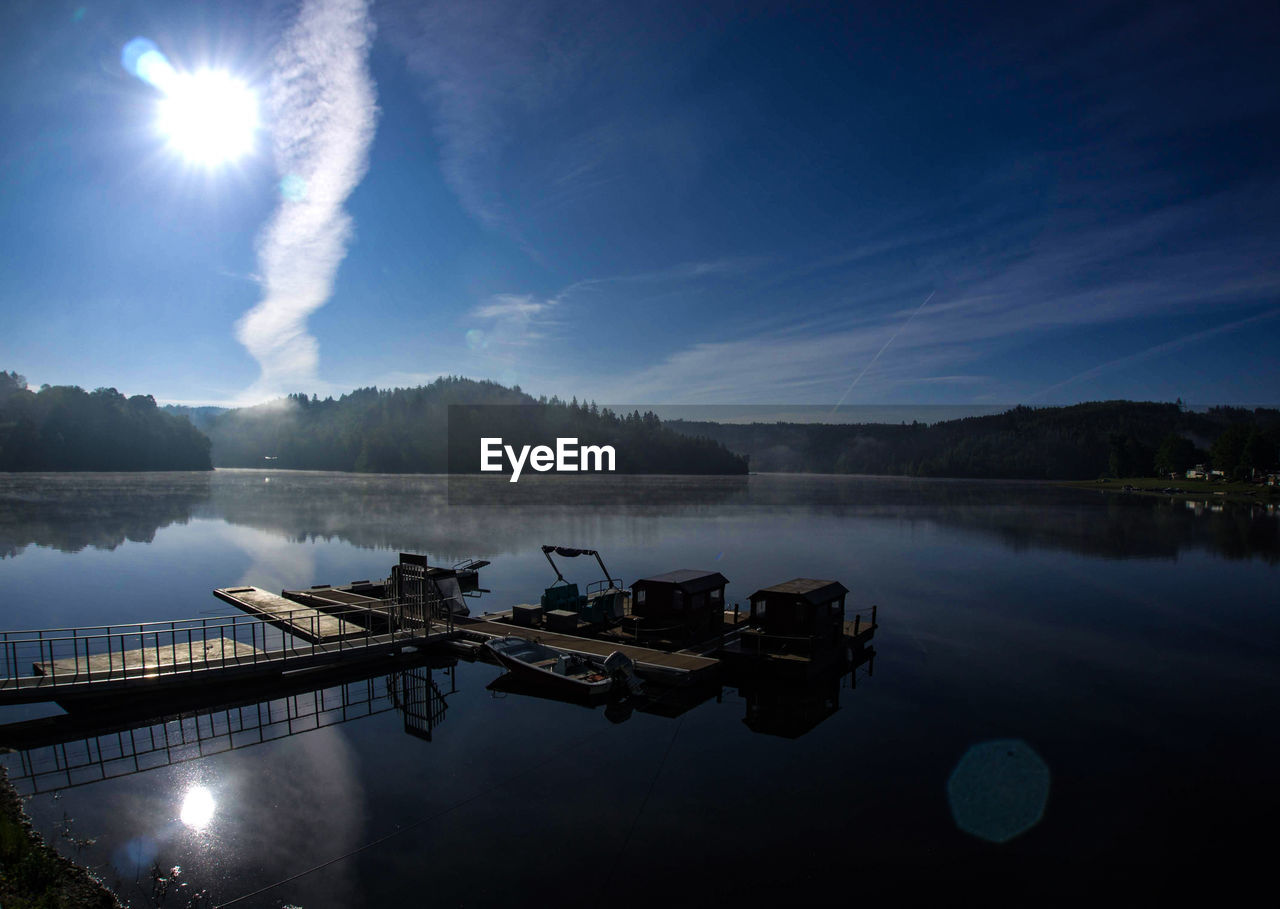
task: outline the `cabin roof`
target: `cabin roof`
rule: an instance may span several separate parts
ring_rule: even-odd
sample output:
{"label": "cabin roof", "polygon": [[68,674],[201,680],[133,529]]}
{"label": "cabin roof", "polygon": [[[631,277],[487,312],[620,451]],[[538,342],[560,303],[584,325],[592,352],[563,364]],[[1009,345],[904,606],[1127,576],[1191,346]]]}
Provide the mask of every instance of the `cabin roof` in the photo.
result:
{"label": "cabin roof", "polygon": [[637,580],[633,586],[641,584],[664,584],[677,587],[686,593],[697,593],[727,585],[728,581],[723,575],[718,572],[692,569],[679,569],[663,574]]}
{"label": "cabin roof", "polygon": [[812,604],[818,604],[828,602],[848,593],[847,588],[838,581],[806,578],[797,578],[792,580],[761,589],[752,594],[749,599],[754,600],[764,595],[774,594],[803,599]]}

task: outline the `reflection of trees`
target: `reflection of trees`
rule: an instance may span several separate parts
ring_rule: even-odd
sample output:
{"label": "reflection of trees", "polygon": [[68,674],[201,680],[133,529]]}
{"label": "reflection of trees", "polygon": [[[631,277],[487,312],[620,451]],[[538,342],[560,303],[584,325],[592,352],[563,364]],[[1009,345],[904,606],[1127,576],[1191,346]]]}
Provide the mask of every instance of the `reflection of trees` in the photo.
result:
{"label": "reflection of trees", "polygon": [[429,552],[442,559],[524,551],[553,538],[629,540],[634,537],[636,519],[719,513],[747,495],[748,482],[746,477],[534,477],[514,485],[501,478],[240,471],[218,471],[208,509],[209,516],[281,534],[291,540],[338,539],[357,546]]}
{"label": "reflection of trees", "polygon": [[1280,561],[1280,522],[1258,506],[1217,503],[1197,507],[1169,498],[1096,492],[1034,483],[783,475],[745,477],[532,477],[512,485],[503,478],[340,474],[281,471],[221,471],[215,473],[0,475],[0,556],[15,554],[31,542],[73,552],[87,547],[111,549],[127,540],[150,541],[158,528],[202,516],[260,529],[289,540],[334,539],[367,548],[424,551],[443,559],[526,551],[551,539],[586,539],[622,545],[643,541],[661,530],[663,519],[715,518],[767,526],[774,516],[809,514],[827,517],[919,522],[995,538],[1013,550],[1050,549],[1108,558],[1174,558],[1184,550],[1202,550],[1228,557]]}
{"label": "reflection of trees", "polygon": [[196,506],[209,498],[211,477],[207,472],[190,473],[116,474],[0,474],[0,558],[15,556],[30,544],[51,547],[68,553],[88,548],[112,550],[126,541],[151,543],[157,530],[174,523],[186,523]]}
{"label": "reflection of trees", "polygon": [[1058,487],[1048,484],[1001,481],[933,480],[774,475],[765,483],[753,483],[745,507],[764,510],[790,508],[803,504],[816,512],[838,516],[918,521],[994,537],[1013,550],[1051,549],[1107,558],[1176,558],[1181,551],[1200,549],[1230,558],[1259,557],[1271,563],[1280,562],[1280,517],[1255,504],[1213,503],[1207,508],[1178,499]]}

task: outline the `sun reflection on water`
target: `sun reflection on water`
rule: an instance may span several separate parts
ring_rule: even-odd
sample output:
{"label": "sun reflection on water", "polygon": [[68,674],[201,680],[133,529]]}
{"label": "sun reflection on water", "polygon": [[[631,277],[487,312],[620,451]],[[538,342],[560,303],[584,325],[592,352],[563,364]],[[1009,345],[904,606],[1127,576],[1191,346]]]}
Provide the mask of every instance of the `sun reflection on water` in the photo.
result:
{"label": "sun reflection on water", "polygon": [[203,786],[194,786],[188,790],[184,796],[179,816],[182,823],[188,827],[198,831],[204,830],[212,821],[216,810],[217,804],[212,794],[208,788]]}

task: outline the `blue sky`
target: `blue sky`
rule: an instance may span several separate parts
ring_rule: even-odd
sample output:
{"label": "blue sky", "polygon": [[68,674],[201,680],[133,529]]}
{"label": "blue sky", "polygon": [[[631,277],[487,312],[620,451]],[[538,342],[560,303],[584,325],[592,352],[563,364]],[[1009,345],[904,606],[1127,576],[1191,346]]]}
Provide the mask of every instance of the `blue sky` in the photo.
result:
{"label": "blue sky", "polygon": [[[1274,66],[1280,9],[1273,4],[954,4],[567,2],[372,3],[319,0],[301,4],[8,3],[0,15],[0,313],[0,365],[42,382],[150,393],[165,401],[230,404],[296,391],[336,394],[357,386],[420,384],[444,373],[494,379],[535,392],[622,402],[1048,404],[1121,397],[1206,403],[1274,403],[1280,400],[1280,172],[1280,85]],[[250,84],[264,103],[254,152],[229,165],[200,169],[167,148],[155,125],[157,92],[122,67],[121,48],[138,35],[153,40],[179,71],[216,65]],[[306,201],[281,196],[285,173],[309,175]]]}

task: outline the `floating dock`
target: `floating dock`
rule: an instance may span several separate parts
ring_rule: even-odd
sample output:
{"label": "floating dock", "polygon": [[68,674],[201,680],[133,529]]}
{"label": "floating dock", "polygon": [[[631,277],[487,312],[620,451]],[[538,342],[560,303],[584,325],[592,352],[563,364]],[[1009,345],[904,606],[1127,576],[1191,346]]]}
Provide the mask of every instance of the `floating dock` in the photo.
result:
{"label": "floating dock", "polygon": [[302,590],[282,590],[282,596],[293,603],[331,614],[337,614],[345,621],[382,631],[388,628],[390,620],[390,608],[387,601],[325,585]]}
{"label": "floating dock", "polygon": [[313,607],[307,606],[257,587],[214,588],[214,595],[252,615],[260,616],[276,627],[310,643],[321,643],[365,636],[366,628]]}
{"label": "floating dock", "polygon": [[73,656],[33,663],[33,670],[38,676],[65,681],[90,681],[124,677],[152,676],[167,672],[185,672],[197,667],[209,668],[255,661],[263,652],[252,644],[220,636],[215,638],[191,642],[172,640],[167,645],[157,642],[152,647],[91,654],[77,654]]}
{"label": "floating dock", "polygon": [[479,619],[459,622],[458,629],[463,638],[474,635],[484,639],[512,636],[530,640],[574,654],[603,658],[616,651],[622,652],[634,662],[637,674],[643,677],[673,683],[693,683],[718,670],[719,661],[713,658],[687,653],[661,651],[607,640],[580,637],[533,628],[521,627],[498,621]]}
{"label": "floating dock", "polygon": [[[325,585],[275,594],[255,586],[216,588],[212,593],[246,615],[71,628],[0,632],[0,704],[41,701],[89,701],[136,692],[138,696],[211,686],[271,683],[314,673],[332,674],[340,666],[355,666],[440,646],[479,656],[485,642],[501,637],[519,637],[574,655],[601,660],[618,651],[630,659],[638,675],[659,684],[688,689],[718,684],[721,666],[779,670],[784,675],[807,677],[858,658],[877,629],[876,607],[871,606],[870,621],[844,621],[846,588],[836,582],[801,578],[763,589],[752,596],[750,613],[723,609],[723,578],[718,573],[680,571],[648,580],[649,585],[685,583],[687,574],[705,587],[691,593],[688,612],[697,612],[697,622],[681,625],[693,646],[656,646],[633,636],[644,616],[614,615],[621,629],[602,629],[607,622],[584,622],[574,611],[528,605],[474,619],[455,610],[462,599],[456,571],[431,568],[424,557],[403,553],[387,584],[354,583],[341,589]],[[576,589],[576,585],[554,585],[548,590]],[[594,601],[572,596],[579,607]],[[632,617],[632,635],[622,627]],[[664,621],[665,613],[647,617]]]}

